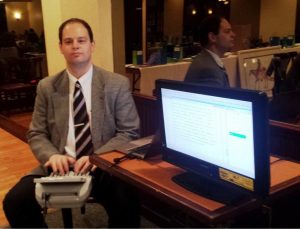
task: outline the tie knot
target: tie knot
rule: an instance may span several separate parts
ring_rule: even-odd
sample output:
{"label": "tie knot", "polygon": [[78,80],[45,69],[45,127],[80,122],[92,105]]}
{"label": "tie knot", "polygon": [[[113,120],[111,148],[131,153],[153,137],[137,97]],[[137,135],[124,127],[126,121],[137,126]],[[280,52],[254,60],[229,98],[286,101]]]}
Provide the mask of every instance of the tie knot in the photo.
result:
{"label": "tie knot", "polygon": [[81,87],[80,83],[78,82],[80,81],[76,81],[75,86],[75,87],[80,89]]}

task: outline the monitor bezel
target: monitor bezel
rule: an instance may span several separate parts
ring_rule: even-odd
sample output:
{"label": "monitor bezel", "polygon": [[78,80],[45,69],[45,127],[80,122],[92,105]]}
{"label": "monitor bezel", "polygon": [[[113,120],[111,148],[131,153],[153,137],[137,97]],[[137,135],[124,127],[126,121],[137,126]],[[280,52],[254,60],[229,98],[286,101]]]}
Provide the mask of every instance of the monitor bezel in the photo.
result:
{"label": "monitor bezel", "polygon": [[[268,120],[268,100],[267,96],[264,92],[245,89],[229,88],[213,87],[180,81],[164,80],[158,79],[160,80],[156,80],[156,87],[160,124],[162,147],[162,159],[168,162],[184,169],[189,172],[192,172],[210,179],[214,179],[217,182],[222,183],[227,186],[231,186],[238,189],[251,193],[258,197],[264,198],[269,195],[270,181],[270,157],[268,149],[268,131],[269,127]],[[242,100],[252,102],[253,106],[253,120],[254,146],[255,173],[256,175],[254,180],[254,190],[252,191],[246,189],[227,181],[220,179],[217,174],[220,167],[199,159],[187,155],[168,148],[166,145],[165,132],[163,118],[163,111],[161,95],[161,89],[163,88],[194,93]]]}

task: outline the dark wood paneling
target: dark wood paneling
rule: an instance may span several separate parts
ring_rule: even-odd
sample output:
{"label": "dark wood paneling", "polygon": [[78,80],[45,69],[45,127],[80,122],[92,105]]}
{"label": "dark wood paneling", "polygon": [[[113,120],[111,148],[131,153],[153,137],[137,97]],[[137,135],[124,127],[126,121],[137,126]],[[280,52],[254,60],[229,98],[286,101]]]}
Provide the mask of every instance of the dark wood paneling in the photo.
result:
{"label": "dark wood paneling", "polygon": [[269,137],[270,145],[270,152],[273,154],[285,157],[291,159],[300,161],[300,126],[298,125],[283,122],[272,120],[270,120],[270,133]]}
{"label": "dark wood paneling", "polygon": [[290,158],[296,160],[300,160],[300,91],[292,91],[275,95],[270,102],[270,116],[269,114],[270,122],[270,140],[270,152],[274,154]]}

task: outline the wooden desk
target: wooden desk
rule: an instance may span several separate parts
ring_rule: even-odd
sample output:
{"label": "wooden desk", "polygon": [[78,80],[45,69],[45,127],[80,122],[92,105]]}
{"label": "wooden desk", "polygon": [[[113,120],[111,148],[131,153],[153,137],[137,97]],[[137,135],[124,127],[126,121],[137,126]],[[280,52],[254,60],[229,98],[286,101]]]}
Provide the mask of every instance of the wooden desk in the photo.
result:
{"label": "wooden desk", "polygon": [[[122,154],[116,152],[113,152],[98,156],[91,156],[91,162],[111,174],[137,187],[141,190],[158,199],[163,202],[167,203],[176,208],[180,209],[184,212],[205,225],[214,226],[227,225],[230,220],[247,212],[261,207],[262,203],[255,199],[243,202],[236,206],[227,206],[193,193],[174,183],[171,179],[174,175],[184,172],[183,170],[166,162],[162,161],[160,157],[156,157],[146,161],[138,160],[127,160],[118,165],[112,166],[114,158],[120,157]],[[271,162],[271,184],[270,197],[292,189],[292,187],[296,187],[300,186],[300,164],[272,157]]]}

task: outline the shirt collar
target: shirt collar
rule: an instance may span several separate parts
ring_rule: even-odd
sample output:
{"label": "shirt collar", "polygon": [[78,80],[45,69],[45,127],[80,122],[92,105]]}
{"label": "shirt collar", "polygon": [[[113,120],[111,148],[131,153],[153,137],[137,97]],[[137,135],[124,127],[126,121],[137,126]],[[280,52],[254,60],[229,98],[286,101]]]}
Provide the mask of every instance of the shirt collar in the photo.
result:
{"label": "shirt collar", "polygon": [[91,66],[87,72],[78,79],[73,75],[72,75],[68,69],[66,69],[66,70],[68,74],[69,80],[74,84],[77,82],[75,81],[80,81],[78,82],[82,85],[84,84],[92,78],[92,71],[93,69],[92,64]]}
{"label": "shirt collar", "polygon": [[224,68],[224,64],[220,57],[218,55],[211,51],[207,49],[205,49],[213,58],[219,67]]}

